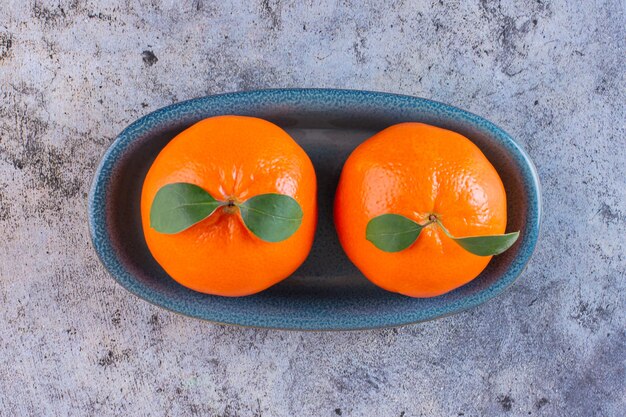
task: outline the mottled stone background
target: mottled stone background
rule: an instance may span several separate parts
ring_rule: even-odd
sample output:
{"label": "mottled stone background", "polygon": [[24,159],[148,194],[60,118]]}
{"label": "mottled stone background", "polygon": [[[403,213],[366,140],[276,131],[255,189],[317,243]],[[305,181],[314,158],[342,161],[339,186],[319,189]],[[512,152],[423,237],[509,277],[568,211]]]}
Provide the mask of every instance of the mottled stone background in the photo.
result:
{"label": "mottled stone background", "polygon": [[[623,416],[626,409],[626,255],[624,249],[626,226],[626,25],[624,1],[400,1],[383,4],[379,1],[175,1],[0,0],[0,416],[392,416]],[[267,87],[338,87],[399,92],[435,99],[475,112],[501,125],[522,143],[535,161],[542,181],[545,207],[542,240],[524,275],[503,296],[472,311],[428,323],[387,330],[339,333],[302,333],[246,329],[210,324],[173,314],[143,302],[117,285],[99,263],[90,244],[86,222],[87,193],[97,162],[119,131],[138,117],[170,103],[208,94]]]}

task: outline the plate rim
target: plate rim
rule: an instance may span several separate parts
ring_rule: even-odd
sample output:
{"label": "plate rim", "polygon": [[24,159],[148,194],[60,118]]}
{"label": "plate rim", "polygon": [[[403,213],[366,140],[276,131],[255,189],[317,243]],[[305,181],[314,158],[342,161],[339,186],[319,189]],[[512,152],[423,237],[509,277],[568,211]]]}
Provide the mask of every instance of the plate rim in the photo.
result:
{"label": "plate rim", "polygon": [[[154,305],[180,315],[218,324],[249,328],[298,331],[336,331],[369,330],[397,327],[430,321],[467,311],[493,299],[510,287],[523,273],[537,246],[541,233],[541,226],[543,218],[543,208],[540,179],[533,161],[523,147],[501,128],[487,119],[457,107],[429,99],[408,95],[367,90],[324,88],[270,88],[262,89],[221,93],[186,100],[157,109],[137,119],[121,131],[103,154],[94,173],[88,197],[88,217],[90,241],[101,263],[118,284],[137,297]],[[350,325],[330,326],[320,323],[313,324],[306,320],[301,321],[294,325],[266,325],[252,318],[251,323],[215,319],[182,311],[160,302],[146,294],[141,293],[120,276],[122,271],[132,278],[133,273],[127,270],[111,242],[107,227],[105,205],[97,205],[98,201],[106,201],[107,186],[111,178],[107,170],[115,165],[135,139],[164,121],[163,115],[172,114],[176,115],[177,110],[214,100],[237,99],[253,95],[304,95],[313,93],[328,98],[334,96],[363,96],[369,99],[399,99],[406,100],[420,106],[439,107],[477,128],[489,131],[490,135],[514,150],[525,165],[528,172],[522,172],[522,178],[531,182],[533,194],[527,204],[532,204],[537,215],[527,223],[529,238],[520,250],[518,257],[523,259],[516,271],[499,277],[494,283],[470,296],[462,298],[446,306],[441,313],[418,319],[388,321],[382,324],[362,324]],[[272,316],[269,321],[276,323],[278,317]]]}

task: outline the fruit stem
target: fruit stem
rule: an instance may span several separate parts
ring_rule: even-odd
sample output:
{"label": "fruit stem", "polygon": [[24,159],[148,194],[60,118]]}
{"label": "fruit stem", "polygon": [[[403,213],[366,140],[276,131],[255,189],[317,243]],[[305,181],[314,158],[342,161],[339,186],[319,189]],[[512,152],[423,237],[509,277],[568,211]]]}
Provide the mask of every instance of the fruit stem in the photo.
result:
{"label": "fruit stem", "polygon": [[436,214],[431,213],[428,217],[428,222],[422,225],[419,226],[424,227],[425,227],[430,225],[434,223],[439,223],[439,220]]}
{"label": "fruit stem", "polygon": [[238,204],[237,201],[233,198],[229,198],[229,199],[223,202],[224,212],[228,213],[232,213],[236,212]]}

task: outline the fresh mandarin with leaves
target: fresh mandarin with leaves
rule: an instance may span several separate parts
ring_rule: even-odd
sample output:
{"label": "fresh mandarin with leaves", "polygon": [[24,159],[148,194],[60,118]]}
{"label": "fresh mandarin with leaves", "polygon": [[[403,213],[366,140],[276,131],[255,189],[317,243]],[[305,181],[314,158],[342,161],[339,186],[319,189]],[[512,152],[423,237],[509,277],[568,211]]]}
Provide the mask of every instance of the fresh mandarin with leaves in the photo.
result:
{"label": "fresh mandarin with leaves", "polygon": [[141,212],[144,235],[149,249],[155,259],[172,278],[181,284],[199,292],[225,296],[242,296],[259,292],[284,279],[294,272],[307,256],[312,245],[317,218],[315,171],[309,158],[302,148],[281,128],[263,119],[240,116],[217,116],[198,122],[175,137],[158,155],[144,180],[141,199]]}
{"label": "fresh mandarin with leaves", "polygon": [[504,235],[507,222],[507,210],[505,188],[496,170],[476,145],[459,133],[420,123],[402,123],[385,129],[359,145],[348,158],[342,171],[335,198],[334,219],[340,242],[348,256],[367,278],[384,289],[414,297],[432,297],[446,293],[472,280],[484,270],[493,255],[503,252],[514,243],[518,236],[517,232]]}

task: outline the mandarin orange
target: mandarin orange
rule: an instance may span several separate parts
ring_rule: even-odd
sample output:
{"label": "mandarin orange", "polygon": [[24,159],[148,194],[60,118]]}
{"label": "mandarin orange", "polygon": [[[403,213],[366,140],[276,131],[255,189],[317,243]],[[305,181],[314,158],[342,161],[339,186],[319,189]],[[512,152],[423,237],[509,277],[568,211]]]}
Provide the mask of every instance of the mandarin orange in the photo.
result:
{"label": "mandarin orange", "polygon": [[[141,200],[142,225],[148,248],[156,260],[171,277],[181,284],[196,291],[223,296],[242,296],[259,292],[284,279],[294,272],[307,256],[312,245],[317,218],[315,170],[307,154],[285,131],[270,122],[257,118],[238,116],[218,116],[201,121],[176,136],[159,154],[148,172],[143,185]],[[179,233],[169,234],[159,232],[150,226],[150,209],[157,193],[163,186],[181,182],[197,185],[219,201],[238,203],[262,194],[275,193],[293,197],[302,210],[302,221],[297,230],[288,238],[279,242],[264,241],[248,230],[243,221],[238,207],[230,204],[219,207],[213,214]]]}
{"label": "mandarin orange", "polygon": [[344,165],[335,197],[334,220],[341,244],[350,259],[370,281],[387,290],[414,297],[431,297],[446,293],[470,281],[479,275],[490,261],[491,256],[477,256],[467,251],[445,234],[435,221],[425,227],[411,246],[398,252],[385,252],[366,239],[366,229],[371,219],[384,214],[392,213],[404,216],[423,226],[437,219],[456,237],[492,235],[505,232],[507,217],[505,188],[496,170],[476,145],[459,133],[420,123],[403,123],[385,129],[359,145],[352,153]]}

